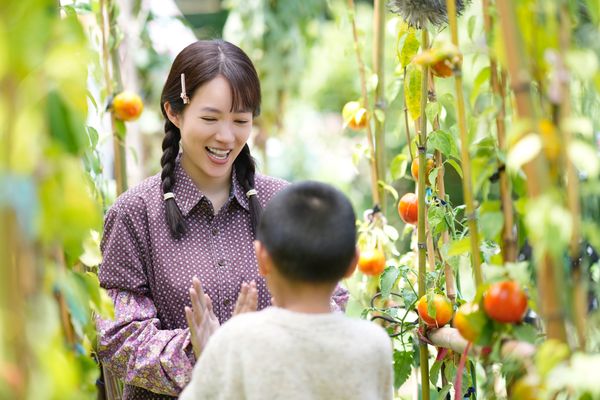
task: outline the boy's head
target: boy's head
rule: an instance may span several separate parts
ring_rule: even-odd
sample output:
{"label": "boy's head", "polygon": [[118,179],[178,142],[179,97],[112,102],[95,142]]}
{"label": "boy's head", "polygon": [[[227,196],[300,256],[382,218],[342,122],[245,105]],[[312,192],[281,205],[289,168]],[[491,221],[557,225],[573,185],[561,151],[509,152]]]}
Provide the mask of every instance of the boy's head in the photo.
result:
{"label": "boy's head", "polygon": [[343,193],[329,185],[321,183],[308,181],[289,185],[270,200],[262,215],[257,231],[257,239],[267,252],[273,265],[282,276],[291,281],[315,283],[327,283],[336,282],[353,270],[356,253],[356,234],[355,215],[352,205]]}

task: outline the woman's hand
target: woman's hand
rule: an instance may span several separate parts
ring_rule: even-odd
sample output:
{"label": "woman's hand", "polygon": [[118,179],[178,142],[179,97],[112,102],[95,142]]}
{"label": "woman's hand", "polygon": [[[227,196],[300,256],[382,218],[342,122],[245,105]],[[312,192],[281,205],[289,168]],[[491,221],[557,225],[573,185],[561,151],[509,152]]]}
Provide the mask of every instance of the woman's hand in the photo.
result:
{"label": "woman's hand", "polygon": [[255,281],[251,281],[250,283],[242,283],[242,285],[233,313],[234,316],[242,313],[249,312],[253,312],[257,310],[258,294]]}
{"label": "woman's hand", "polygon": [[214,313],[211,300],[208,295],[204,293],[200,282],[198,278],[194,277],[192,281],[192,287],[189,291],[191,300],[192,308],[185,306],[185,312],[188,325],[190,329],[191,340],[196,358],[200,356],[202,350],[206,345],[211,335],[217,330],[220,325],[218,319]]}

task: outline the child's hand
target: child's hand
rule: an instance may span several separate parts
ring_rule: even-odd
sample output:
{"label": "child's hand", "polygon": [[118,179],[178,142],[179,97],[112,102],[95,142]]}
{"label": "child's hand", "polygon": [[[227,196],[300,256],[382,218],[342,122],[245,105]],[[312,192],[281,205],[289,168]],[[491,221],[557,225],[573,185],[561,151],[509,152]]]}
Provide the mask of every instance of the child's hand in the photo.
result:
{"label": "child's hand", "polygon": [[188,325],[190,329],[191,340],[196,358],[200,356],[202,350],[206,345],[210,337],[220,325],[218,320],[213,311],[212,303],[208,295],[203,292],[201,284],[197,277],[193,277],[192,286],[189,291],[191,300],[192,308],[185,306],[185,312]]}
{"label": "child's hand", "polygon": [[258,293],[255,281],[252,281],[248,284],[243,282],[233,313],[234,316],[242,313],[249,312],[257,311]]}

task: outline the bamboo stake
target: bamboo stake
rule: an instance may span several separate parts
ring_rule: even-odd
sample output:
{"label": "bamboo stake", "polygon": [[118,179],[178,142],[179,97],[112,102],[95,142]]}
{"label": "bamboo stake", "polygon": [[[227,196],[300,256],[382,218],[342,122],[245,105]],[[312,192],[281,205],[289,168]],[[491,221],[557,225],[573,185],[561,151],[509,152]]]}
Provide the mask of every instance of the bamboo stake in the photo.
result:
{"label": "bamboo stake", "polygon": [[[529,74],[525,62],[521,45],[521,39],[516,22],[516,16],[513,2],[509,0],[497,0],[497,6],[503,34],[503,42],[505,46],[509,73],[511,78],[511,87],[515,94],[516,109],[519,117],[523,119],[535,119],[529,89]],[[544,253],[538,261],[539,265],[537,274],[540,297],[543,301],[540,305],[541,314],[546,324],[548,338],[556,339],[566,343],[566,332],[561,308],[557,294],[557,290],[554,264],[549,255]],[[539,196],[547,186],[548,179],[546,167],[539,156],[523,166],[527,178],[529,197],[534,198]]]}
{"label": "bamboo stake", "polygon": [[[115,47],[112,51],[109,48],[109,35],[116,37],[115,27],[116,21],[113,20],[112,15],[113,4],[111,0],[100,0],[100,25],[102,40],[102,48],[104,75],[107,94],[110,96],[115,94],[115,82],[114,78],[118,76],[120,82],[120,75],[118,60],[118,54]],[[113,166],[114,175],[116,182],[116,194],[118,195],[124,192],[127,187],[127,179],[125,157],[125,148],[124,139],[120,138],[117,131],[117,121],[114,112],[111,112],[111,126],[113,141],[113,151],[114,155]],[[119,81],[117,86],[121,86]]]}
{"label": "bamboo stake", "polygon": [[[445,200],[446,197],[444,175],[445,177],[445,168],[443,162],[442,153],[438,150],[434,150],[434,160],[435,164],[438,169],[438,173],[436,179],[437,192],[440,199]],[[450,264],[442,260],[444,264],[445,285],[446,289],[446,295],[454,305],[456,299],[456,284],[453,270]],[[436,98],[435,80],[433,74],[429,73],[429,89],[432,94],[432,98]],[[447,229],[442,232],[442,243],[447,244],[451,241]],[[434,130],[439,130],[440,126],[439,121],[439,116],[436,116],[432,124]]]}
{"label": "bamboo stake", "polygon": [[[384,54],[385,40],[384,36],[385,32],[385,15],[386,9],[384,0],[374,0],[374,19],[373,23],[374,27],[373,40],[373,69],[378,78],[377,88],[375,88],[373,113],[374,119],[374,130],[377,176],[381,179],[385,179],[386,175],[385,133],[385,120],[381,121],[375,116],[375,111],[379,110],[383,113],[386,109],[385,92],[384,94],[385,82],[385,69]],[[384,216],[387,210],[385,193],[383,187],[378,186],[381,202],[380,206]]]}
{"label": "bamboo stake", "polygon": [[[572,224],[572,232],[569,246],[572,266],[573,292],[573,315],[578,338],[578,345],[581,349],[585,349],[586,337],[586,313],[587,309],[585,284],[583,280],[580,262],[580,228],[581,230],[579,195],[579,181],[575,167],[570,159],[568,150],[572,140],[572,133],[564,122],[568,119],[571,113],[569,79],[563,78],[561,84],[560,124],[558,124],[561,130],[563,143],[561,147],[563,152],[562,156],[564,167],[566,171],[567,203],[571,214]],[[559,17],[560,21],[559,47],[558,57],[562,59],[568,51],[571,40],[570,23],[568,5],[564,0],[560,7]],[[564,60],[558,64],[564,69]]]}
{"label": "bamboo stake", "polygon": [[[504,219],[502,249],[504,261],[512,262],[516,261],[517,255],[517,242],[513,232],[514,220],[510,183],[507,175],[504,170],[500,170],[499,175],[500,195]],[[505,115],[506,115],[504,82],[498,77],[498,66],[494,56],[490,53],[490,86],[495,97],[499,99],[498,110],[496,118],[497,135],[499,148],[502,152],[507,150],[506,142]],[[490,48],[491,37],[493,30],[493,20],[490,11],[490,0],[483,0],[484,29],[488,42],[488,48]]]}
{"label": "bamboo stake", "polygon": [[[425,64],[422,68],[421,95],[421,119],[418,131],[418,157],[419,161],[417,189],[418,201],[418,227],[417,232],[418,240],[418,286],[419,298],[426,294],[426,218],[425,189],[427,130],[427,120],[426,113],[428,85],[427,77],[429,72],[429,67]],[[419,345],[422,397],[423,400],[429,400],[430,396],[429,391],[429,381],[428,350],[427,343],[421,341]],[[423,51],[429,49],[429,38],[427,28],[422,28],[422,40],[421,47]],[[419,324],[421,330],[425,329],[424,322],[420,319]]]}
{"label": "bamboo stake", "polygon": [[[461,67],[457,67],[455,71],[455,84],[458,119],[458,123],[461,139],[461,160],[463,171],[463,193],[465,201],[467,219],[469,228],[471,248],[471,256],[475,282],[478,287],[483,281],[481,269],[479,247],[479,237],[473,199],[471,171],[469,149],[469,144],[464,103],[464,95],[462,85],[462,74]],[[449,25],[453,44],[458,48],[459,44],[457,25],[457,16],[455,0],[446,0]]]}
{"label": "bamboo stake", "polygon": [[[355,18],[355,8],[353,0],[347,0],[349,16],[351,24],[353,36],[355,52],[359,69],[362,96],[365,109],[370,110],[366,82],[365,66],[362,59],[360,48],[358,35]],[[374,116],[370,112],[369,121],[367,124],[367,140],[369,149],[371,181],[371,188],[374,205],[381,205],[381,201],[379,193],[379,178],[376,159],[375,148],[370,120]]]}

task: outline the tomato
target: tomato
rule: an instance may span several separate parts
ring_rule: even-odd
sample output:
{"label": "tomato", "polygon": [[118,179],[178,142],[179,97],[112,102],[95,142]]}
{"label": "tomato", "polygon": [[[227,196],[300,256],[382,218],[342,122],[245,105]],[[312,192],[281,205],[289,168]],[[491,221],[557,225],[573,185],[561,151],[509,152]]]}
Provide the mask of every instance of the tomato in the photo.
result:
{"label": "tomato", "polygon": [[445,78],[449,77],[453,75],[453,71],[451,67],[450,67],[445,59],[440,61],[439,61],[431,66],[433,74],[438,77]]}
{"label": "tomato", "polygon": [[417,310],[422,320],[430,327],[442,327],[450,321],[452,317],[452,304],[448,298],[439,294],[433,294],[433,304],[435,311],[435,317],[429,316],[428,310],[427,295],[422,296],[417,303]]}
{"label": "tomato", "polygon": [[370,250],[361,251],[359,258],[358,264],[358,268],[363,274],[368,275],[378,275],[382,273],[386,265],[386,261],[384,253],[379,249],[372,249]]}
{"label": "tomato", "polygon": [[[411,165],[411,173],[416,182],[417,180],[418,182],[419,170],[419,158],[415,157],[412,162]],[[434,162],[432,158],[428,157],[427,156],[426,163],[426,168],[425,181],[428,186],[429,184],[429,175],[431,171],[434,167]]]}
{"label": "tomato", "polygon": [[345,104],[343,108],[342,113],[343,118],[346,125],[355,130],[360,130],[366,128],[368,122],[368,118],[367,111],[360,103],[355,101],[352,101]]}
{"label": "tomato", "polygon": [[478,303],[465,303],[459,307],[454,316],[453,321],[453,325],[459,332],[463,338],[470,342],[475,342],[482,330],[485,320],[481,319],[482,314],[480,312]]}
{"label": "tomato", "polygon": [[416,224],[418,220],[418,199],[416,194],[412,193],[407,193],[403,195],[398,204],[398,212],[401,218],[405,223],[410,224]]}
{"label": "tomato", "polygon": [[490,318],[502,323],[515,323],[520,322],[527,309],[527,297],[519,284],[513,281],[503,281],[491,285],[484,295],[483,303],[485,311]]}
{"label": "tomato", "polygon": [[143,108],[143,103],[139,95],[133,92],[128,91],[124,91],[116,95],[113,100],[112,107],[116,118],[123,121],[131,121],[137,119],[141,115]]}

